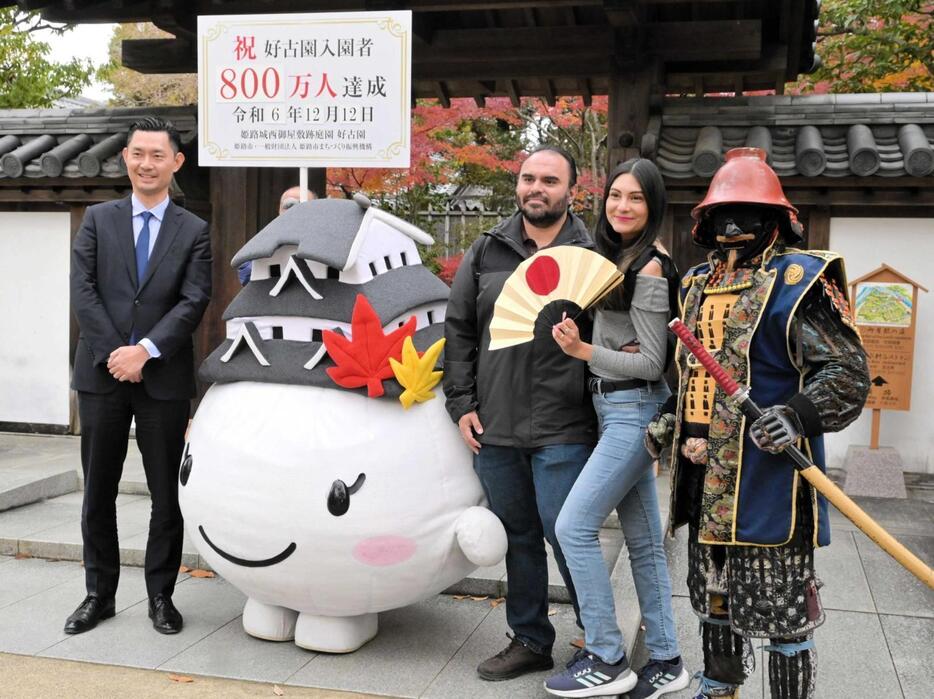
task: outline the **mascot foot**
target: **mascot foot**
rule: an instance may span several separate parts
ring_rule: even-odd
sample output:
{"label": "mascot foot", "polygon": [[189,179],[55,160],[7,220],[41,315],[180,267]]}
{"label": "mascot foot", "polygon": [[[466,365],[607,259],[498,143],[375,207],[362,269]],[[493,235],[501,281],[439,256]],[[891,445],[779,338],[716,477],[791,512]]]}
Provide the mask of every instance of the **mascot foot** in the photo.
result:
{"label": "mascot foot", "polygon": [[347,617],[331,617],[300,613],[295,630],[295,644],[308,650],[335,653],[348,653],[356,650],[375,637],[378,629],[378,615],[374,613]]}
{"label": "mascot foot", "polygon": [[283,607],[265,604],[249,598],[245,605],[242,618],[243,629],[252,636],[271,641],[286,641],[291,640],[295,637],[298,612]]}

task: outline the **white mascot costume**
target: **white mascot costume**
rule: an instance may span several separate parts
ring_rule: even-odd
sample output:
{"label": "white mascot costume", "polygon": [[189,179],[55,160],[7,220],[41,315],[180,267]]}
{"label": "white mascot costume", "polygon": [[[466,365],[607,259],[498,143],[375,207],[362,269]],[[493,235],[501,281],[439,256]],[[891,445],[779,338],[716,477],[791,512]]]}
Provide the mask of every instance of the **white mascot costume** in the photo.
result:
{"label": "white mascot costume", "polygon": [[292,640],[304,649],[349,653],[376,636],[378,612],[408,605],[443,591],[478,567],[496,564],[506,553],[506,538],[501,523],[486,507],[470,454],[434,392],[448,290],[421,262],[415,243],[430,244],[432,239],[418,228],[374,207],[360,194],[353,200],[314,200],[293,207],[252,238],[233,259],[234,266],[252,260],[252,278],[224,313],[228,338],[203,362],[201,378],[214,384],[205,395],[194,418],[180,472],[180,501],[189,535],[211,567],[248,596],[242,620],[247,634],[274,641]]}

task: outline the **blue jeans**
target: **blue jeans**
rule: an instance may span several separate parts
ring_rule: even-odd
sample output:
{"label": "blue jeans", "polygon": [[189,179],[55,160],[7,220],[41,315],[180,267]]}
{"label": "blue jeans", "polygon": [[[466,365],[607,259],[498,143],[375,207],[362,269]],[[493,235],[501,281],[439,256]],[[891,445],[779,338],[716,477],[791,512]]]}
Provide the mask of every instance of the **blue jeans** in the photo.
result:
{"label": "blue jeans", "polygon": [[662,380],[647,387],[594,395],[593,399],[600,426],[600,439],[566,501],[557,520],[556,532],[574,580],[580,603],[580,616],[584,626],[586,649],[608,663],[616,663],[624,654],[623,638],[617,623],[612,587],[598,538],[601,525],[613,509],[617,510],[628,549],[633,578],[646,631],[645,643],[652,659],[663,660],[679,655],[671,603],[671,585],[666,560],[652,460],[642,444],[646,425],[670,393]]}
{"label": "blue jeans", "polygon": [[548,569],[544,539],[548,540],[553,549],[558,567],[568,589],[575,611],[579,613],[573,582],[555,535],[555,521],[569,492],[591,453],[592,446],[583,444],[561,444],[529,449],[484,444],[474,459],[474,465],[491,509],[503,523],[508,541],[506,560],[508,587],[506,603],[507,622],[517,639],[536,652],[550,654],[555,638],[555,631],[548,617]]}

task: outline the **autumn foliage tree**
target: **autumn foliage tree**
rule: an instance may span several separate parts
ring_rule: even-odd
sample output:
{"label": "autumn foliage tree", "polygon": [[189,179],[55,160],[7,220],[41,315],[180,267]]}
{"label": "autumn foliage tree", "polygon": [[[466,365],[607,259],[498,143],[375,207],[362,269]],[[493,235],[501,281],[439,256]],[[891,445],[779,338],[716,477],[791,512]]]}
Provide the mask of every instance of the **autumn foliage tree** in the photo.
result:
{"label": "autumn foliage tree", "polygon": [[122,66],[121,61],[122,44],[123,40],[167,38],[173,36],[159,29],[152,24],[143,22],[118,25],[115,29],[109,45],[110,62],[98,71],[99,78],[112,85],[114,95],[110,105],[123,107],[155,105],[166,106],[192,105],[197,103],[197,74],[143,74]]}
{"label": "autumn foliage tree", "polygon": [[445,108],[433,101],[419,101],[412,111],[411,166],[407,169],[355,168],[331,168],[328,174],[329,188],[338,191],[364,191],[370,196],[394,198],[413,188],[463,182],[468,176],[479,177],[474,183],[496,186],[496,172],[517,171],[517,158],[523,144],[516,134],[523,123],[505,98],[488,100],[485,108],[478,108],[472,100],[452,99],[451,107]]}
{"label": "autumn foliage tree", "polygon": [[821,57],[822,65],[816,72],[791,85],[789,92],[859,92],[926,91],[934,90],[934,2],[930,0],[826,0],[822,5],[817,40],[817,54]]}
{"label": "autumn foliage tree", "polygon": [[59,36],[70,30],[68,26],[44,21],[39,14],[22,12],[16,8],[1,8],[0,14],[0,108],[22,108],[49,107],[58,99],[78,96],[83,88],[89,85],[93,69],[89,62],[74,58],[65,64],[49,60],[51,49],[48,43],[37,38],[39,32],[50,31]]}

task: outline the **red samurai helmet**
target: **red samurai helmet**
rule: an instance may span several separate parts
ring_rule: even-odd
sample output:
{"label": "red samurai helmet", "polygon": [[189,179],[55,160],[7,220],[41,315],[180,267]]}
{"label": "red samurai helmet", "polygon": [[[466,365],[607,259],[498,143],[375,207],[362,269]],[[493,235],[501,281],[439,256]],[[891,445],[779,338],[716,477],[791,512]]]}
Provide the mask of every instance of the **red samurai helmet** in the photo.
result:
{"label": "red samurai helmet", "polygon": [[716,247],[710,213],[717,207],[727,204],[737,204],[756,205],[783,212],[779,226],[781,234],[788,243],[794,244],[802,241],[803,228],[797,218],[798,211],[785,197],[779,178],[766,161],[766,153],[760,148],[743,147],[730,149],[726,154],[724,163],[713,177],[704,200],[691,211],[696,223],[691,232],[696,244],[708,248]]}

